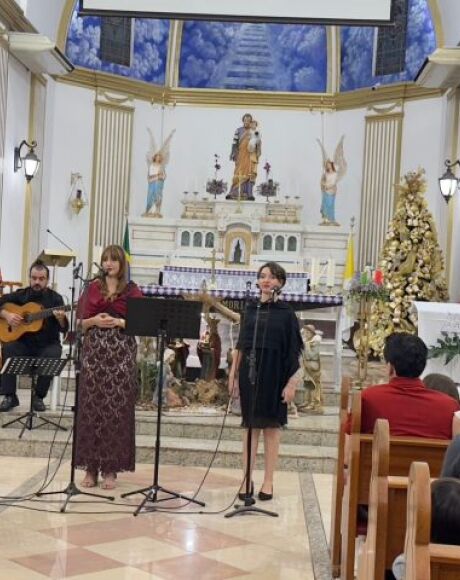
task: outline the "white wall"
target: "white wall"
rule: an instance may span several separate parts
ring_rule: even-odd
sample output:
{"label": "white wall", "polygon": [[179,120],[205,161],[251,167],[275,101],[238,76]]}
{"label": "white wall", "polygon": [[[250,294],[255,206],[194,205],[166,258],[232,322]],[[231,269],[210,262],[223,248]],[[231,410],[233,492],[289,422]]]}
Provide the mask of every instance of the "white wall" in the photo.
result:
{"label": "white wall", "polygon": [[440,193],[438,183],[438,179],[444,171],[444,127],[445,103],[443,99],[418,100],[407,103],[405,107],[403,130],[401,165],[401,174],[423,167],[426,171],[427,189],[425,196],[427,200],[429,209],[432,213],[437,227],[439,240],[445,256],[447,237],[447,222],[448,214],[445,202]]}
{"label": "white wall", "polygon": [[62,11],[66,3],[66,0],[28,0],[23,7],[27,18],[35,27],[39,32],[54,41],[56,37]]}
{"label": "white wall", "polygon": [[23,170],[15,173],[13,169],[14,157],[14,147],[18,146],[22,140],[28,137],[29,96],[30,90],[30,73],[14,58],[10,56],[8,64],[7,116],[5,134],[5,149],[2,205],[0,235],[0,264],[4,280],[21,280],[22,254],[22,248],[26,183]]}
{"label": "white wall", "polygon": [[[52,103],[47,112],[47,122],[51,131],[48,137],[47,160],[49,207],[47,227],[75,251],[78,261],[82,261],[86,264],[88,252],[89,213],[88,207],[84,208],[77,216],[69,209],[70,179],[72,171],[82,174],[88,195],[90,194],[92,167],[94,123],[94,92],[86,89],[81,89],[57,83],[53,94]],[[71,270],[70,266],[58,272],[59,290],[64,293],[71,284]],[[53,237],[44,231],[45,247],[66,250]]]}
{"label": "white wall", "polygon": [[460,2],[457,0],[437,0],[441,16],[441,20],[444,34],[445,46],[450,47],[456,46],[460,41]]}

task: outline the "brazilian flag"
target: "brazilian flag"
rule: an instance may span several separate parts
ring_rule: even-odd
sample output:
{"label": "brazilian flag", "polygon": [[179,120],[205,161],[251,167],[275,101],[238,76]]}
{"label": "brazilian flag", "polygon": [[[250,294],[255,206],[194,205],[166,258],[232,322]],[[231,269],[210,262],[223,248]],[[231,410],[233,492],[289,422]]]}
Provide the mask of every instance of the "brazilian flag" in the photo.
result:
{"label": "brazilian flag", "polygon": [[130,273],[131,255],[130,251],[129,234],[129,229],[128,222],[126,222],[125,232],[124,234],[123,243],[123,247],[127,264],[127,275],[129,281],[131,278]]}

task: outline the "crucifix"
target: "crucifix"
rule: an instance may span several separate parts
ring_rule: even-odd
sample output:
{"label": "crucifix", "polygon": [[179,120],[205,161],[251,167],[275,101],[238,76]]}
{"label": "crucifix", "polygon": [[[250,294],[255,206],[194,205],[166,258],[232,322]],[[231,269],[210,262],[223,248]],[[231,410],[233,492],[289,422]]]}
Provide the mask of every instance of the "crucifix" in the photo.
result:
{"label": "crucifix", "polygon": [[216,289],[216,277],[215,273],[216,267],[216,262],[221,261],[222,261],[222,259],[215,257],[217,253],[215,247],[211,252],[211,257],[206,257],[201,259],[204,261],[210,261],[211,263],[211,278],[209,288],[212,289]]}

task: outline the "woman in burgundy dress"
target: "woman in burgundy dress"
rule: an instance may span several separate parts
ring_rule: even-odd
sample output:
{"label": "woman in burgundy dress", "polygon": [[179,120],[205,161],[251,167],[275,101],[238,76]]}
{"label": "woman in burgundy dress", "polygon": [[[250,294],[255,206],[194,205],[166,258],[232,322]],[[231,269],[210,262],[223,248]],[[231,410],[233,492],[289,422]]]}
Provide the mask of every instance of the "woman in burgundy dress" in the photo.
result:
{"label": "woman in burgundy dress", "polygon": [[112,244],[104,249],[101,259],[104,276],[92,282],[80,300],[79,309],[82,327],[84,334],[79,392],[78,416],[76,446],[76,467],[87,470],[81,486],[90,487],[96,486],[99,472],[103,479],[101,488],[112,489],[116,486],[116,473],[123,471],[135,471],[135,403],[137,394],[136,339],[124,333],[127,302],[127,298],[143,296],[135,283],[127,282],[127,264],[123,248]]}

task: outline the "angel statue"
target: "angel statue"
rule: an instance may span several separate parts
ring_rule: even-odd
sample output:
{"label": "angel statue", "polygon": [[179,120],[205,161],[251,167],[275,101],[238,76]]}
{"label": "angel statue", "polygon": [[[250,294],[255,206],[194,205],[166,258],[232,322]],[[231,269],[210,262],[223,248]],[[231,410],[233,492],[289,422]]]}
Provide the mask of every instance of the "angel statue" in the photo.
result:
{"label": "angel statue", "polygon": [[317,141],[322,151],[323,163],[323,172],[321,178],[320,184],[322,195],[321,211],[322,221],[320,225],[328,225],[339,226],[340,224],[336,221],[335,214],[335,202],[338,182],[346,175],[347,165],[344,155],[343,143],[344,141],[344,136],[342,136],[335,150],[333,161],[328,157],[322,143],[318,138]]}
{"label": "angel statue", "polygon": [[156,145],[153,134],[150,128],[147,128],[150,138],[150,147],[147,153],[146,158],[148,169],[148,188],[146,210],[143,216],[154,217],[161,217],[161,207],[163,196],[163,190],[166,177],[165,169],[169,161],[170,153],[170,146],[175,130],[172,131],[164,142],[159,150]]}

